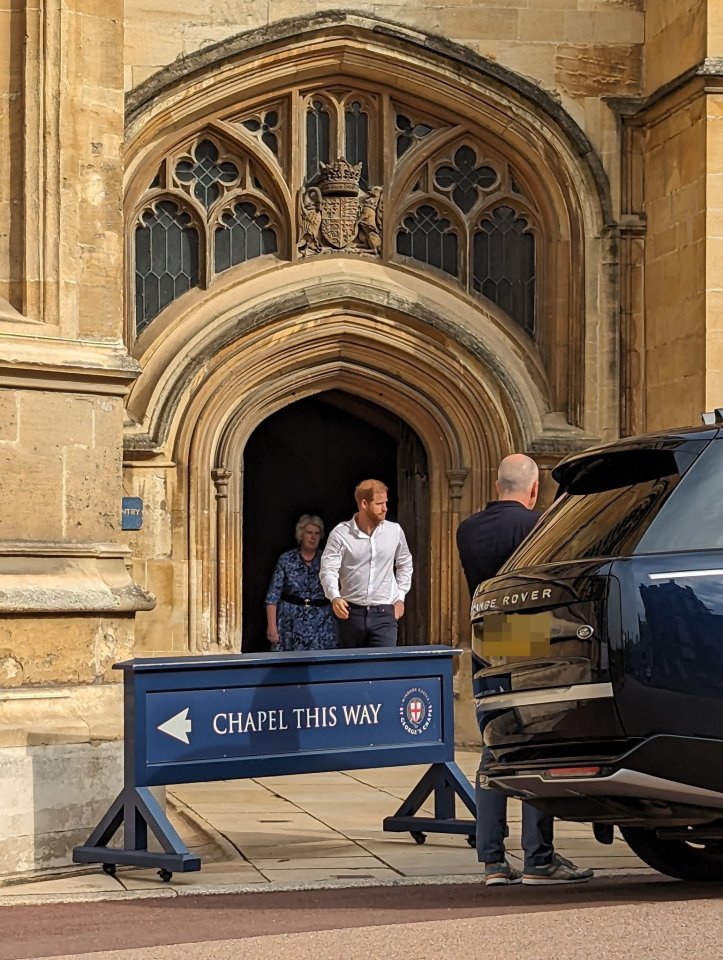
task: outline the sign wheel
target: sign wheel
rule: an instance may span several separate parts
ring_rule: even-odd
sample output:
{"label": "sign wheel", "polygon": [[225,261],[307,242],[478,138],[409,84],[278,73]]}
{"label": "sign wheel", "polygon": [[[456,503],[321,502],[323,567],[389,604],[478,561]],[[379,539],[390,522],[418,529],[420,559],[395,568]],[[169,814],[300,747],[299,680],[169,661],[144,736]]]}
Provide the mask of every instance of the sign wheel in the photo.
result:
{"label": "sign wheel", "polygon": [[158,874],[162,882],[168,882],[172,879],[173,873],[165,868],[158,869]]}
{"label": "sign wheel", "polygon": [[114,878],[116,874],[116,864],[110,863],[102,863],[102,869],[104,873]]}
{"label": "sign wheel", "polygon": [[426,842],[426,834],[422,832],[412,831],[410,835],[414,839],[417,844],[421,845]]}

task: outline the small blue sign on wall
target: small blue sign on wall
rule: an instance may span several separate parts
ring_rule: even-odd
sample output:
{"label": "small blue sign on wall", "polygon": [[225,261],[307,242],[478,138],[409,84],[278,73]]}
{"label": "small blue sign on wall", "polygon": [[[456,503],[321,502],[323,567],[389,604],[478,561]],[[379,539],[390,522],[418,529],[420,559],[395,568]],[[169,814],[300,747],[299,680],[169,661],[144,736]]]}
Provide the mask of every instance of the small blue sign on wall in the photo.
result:
{"label": "small blue sign on wall", "polygon": [[122,497],[121,530],[139,530],[142,528],[143,516],[143,500],[138,497]]}

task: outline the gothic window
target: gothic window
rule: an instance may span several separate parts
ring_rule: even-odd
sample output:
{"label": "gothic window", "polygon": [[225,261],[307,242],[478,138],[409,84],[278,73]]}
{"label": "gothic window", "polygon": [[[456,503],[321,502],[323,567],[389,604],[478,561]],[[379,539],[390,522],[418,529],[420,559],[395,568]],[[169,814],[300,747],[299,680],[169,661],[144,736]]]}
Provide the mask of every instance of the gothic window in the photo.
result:
{"label": "gothic window", "polygon": [[239,171],[235,164],[229,161],[219,162],[219,151],[212,141],[204,138],[194,149],[192,158],[182,160],[176,165],[175,176],[179,182],[193,187],[193,194],[207,209],[219,198],[221,191],[219,184],[231,184],[239,178]]}
{"label": "gothic window", "polygon": [[403,258],[406,268],[439,271],[469,297],[486,297],[534,336],[538,295],[536,265],[549,255],[539,244],[544,234],[525,167],[514,170],[504,152],[504,146],[449,112],[423,112],[390,89],[371,89],[374,77],[366,77],[362,89],[336,81],[328,86],[313,80],[247,103],[233,103],[215,113],[208,127],[184,135],[173,153],[149,157],[140,181],[133,185],[133,203],[128,220],[134,224],[136,328],[139,332],[170,303],[192,286],[210,287],[219,275],[244,264],[274,256],[293,260],[330,255],[360,257],[381,263]]}
{"label": "gothic window", "polygon": [[257,117],[252,118],[242,121],[242,125],[253,134],[278,157],[279,153],[279,133],[280,119],[278,110],[269,110],[262,113]]}
{"label": "gothic window", "polygon": [[354,101],[345,112],[345,147],[346,151],[345,158],[352,164],[362,163],[362,169],[360,184],[363,189],[367,189],[369,184],[368,175],[368,129],[369,119],[368,115],[363,109],[361,103]]}
{"label": "gothic window", "polygon": [[458,253],[458,238],[451,226],[451,222],[442,216],[435,208],[428,204],[422,204],[415,211],[404,218],[402,228],[397,232],[396,247],[399,254],[433,266],[454,276],[459,276]]}
{"label": "gothic window", "polygon": [[499,178],[497,173],[491,166],[485,165],[478,166],[477,155],[470,146],[462,146],[455,152],[452,165],[445,165],[438,168],[435,174],[435,183],[441,190],[451,194],[452,199],[461,211],[468,214],[477,202],[480,190],[488,191],[495,186]]}
{"label": "gothic window", "polygon": [[408,117],[398,112],[395,117],[396,139],[396,154],[398,159],[402,157],[413,145],[431,133],[433,128],[429,125],[423,122],[415,123]]}
{"label": "gothic window", "polygon": [[234,204],[233,208],[224,212],[214,235],[214,269],[218,273],[238,264],[266,254],[275,253],[278,248],[276,232],[269,225],[269,217],[264,213],[259,213],[256,206],[250,202],[245,201]]}
{"label": "gothic window", "polygon": [[330,163],[330,115],[324,104],[318,100],[312,100],[306,115],[306,171],[307,181],[315,178],[319,172],[321,162]]}
{"label": "gothic window", "polygon": [[140,331],[170,303],[199,282],[199,236],[197,230],[192,224],[191,216],[176,203],[169,200],[162,200],[143,213],[135,234],[136,287],[135,291],[136,313],[136,333]]}
{"label": "gothic window", "polygon": [[526,332],[534,333],[535,293],[535,239],[529,229],[527,221],[508,206],[498,206],[484,216],[473,239],[473,287],[506,311]]}

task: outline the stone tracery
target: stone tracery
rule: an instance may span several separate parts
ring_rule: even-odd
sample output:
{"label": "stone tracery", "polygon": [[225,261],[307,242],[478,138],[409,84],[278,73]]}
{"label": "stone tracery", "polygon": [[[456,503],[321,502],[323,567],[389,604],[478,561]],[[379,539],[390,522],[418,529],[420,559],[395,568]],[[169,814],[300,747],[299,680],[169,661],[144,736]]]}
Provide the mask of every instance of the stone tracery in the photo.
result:
{"label": "stone tracery", "polygon": [[[325,254],[366,255],[403,263],[413,269],[435,269],[450,282],[460,284],[468,295],[491,299],[527,333],[536,333],[538,245],[543,234],[536,205],[523,196],[508,159],[485,147],[465,125],[439,121],[383,91],[330,85],[323,89],[293,90],[241,113],[237,107],[214,124],[224,129],[223,141],[207,128],[179,147],[135,209],[134,266],[139,285],[151,283],[153,270],[142,231],[150,229],[160,197],[182,196],[194,209],[201,249],[196,283],[207,288],[221,272],[272,256],[278,263]],[[139,332],[183,290],[181,283],[150,312],[144,302],[136,301],[135,331]],[[281,198],[262,172],[269,162],[275,164],[288,195]],[[512,220],[503,213],[514,209]]]}

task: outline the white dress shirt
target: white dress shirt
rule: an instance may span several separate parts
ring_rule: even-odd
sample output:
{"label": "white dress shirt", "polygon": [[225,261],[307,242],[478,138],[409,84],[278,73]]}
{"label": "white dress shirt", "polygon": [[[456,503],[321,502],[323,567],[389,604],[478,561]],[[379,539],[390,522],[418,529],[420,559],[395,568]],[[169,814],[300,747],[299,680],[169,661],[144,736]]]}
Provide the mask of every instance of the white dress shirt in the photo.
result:
{"label": "white dress shirt", "polygon": [[332,601],[340,597],[352,603],[363,605],[391,604],[404,599],[411,586],[413,562],[401,525],[384,519],[369,536],[361,530],[353,518],[337,525],[330,533],[321,560],[320,579],[326,598]]}

